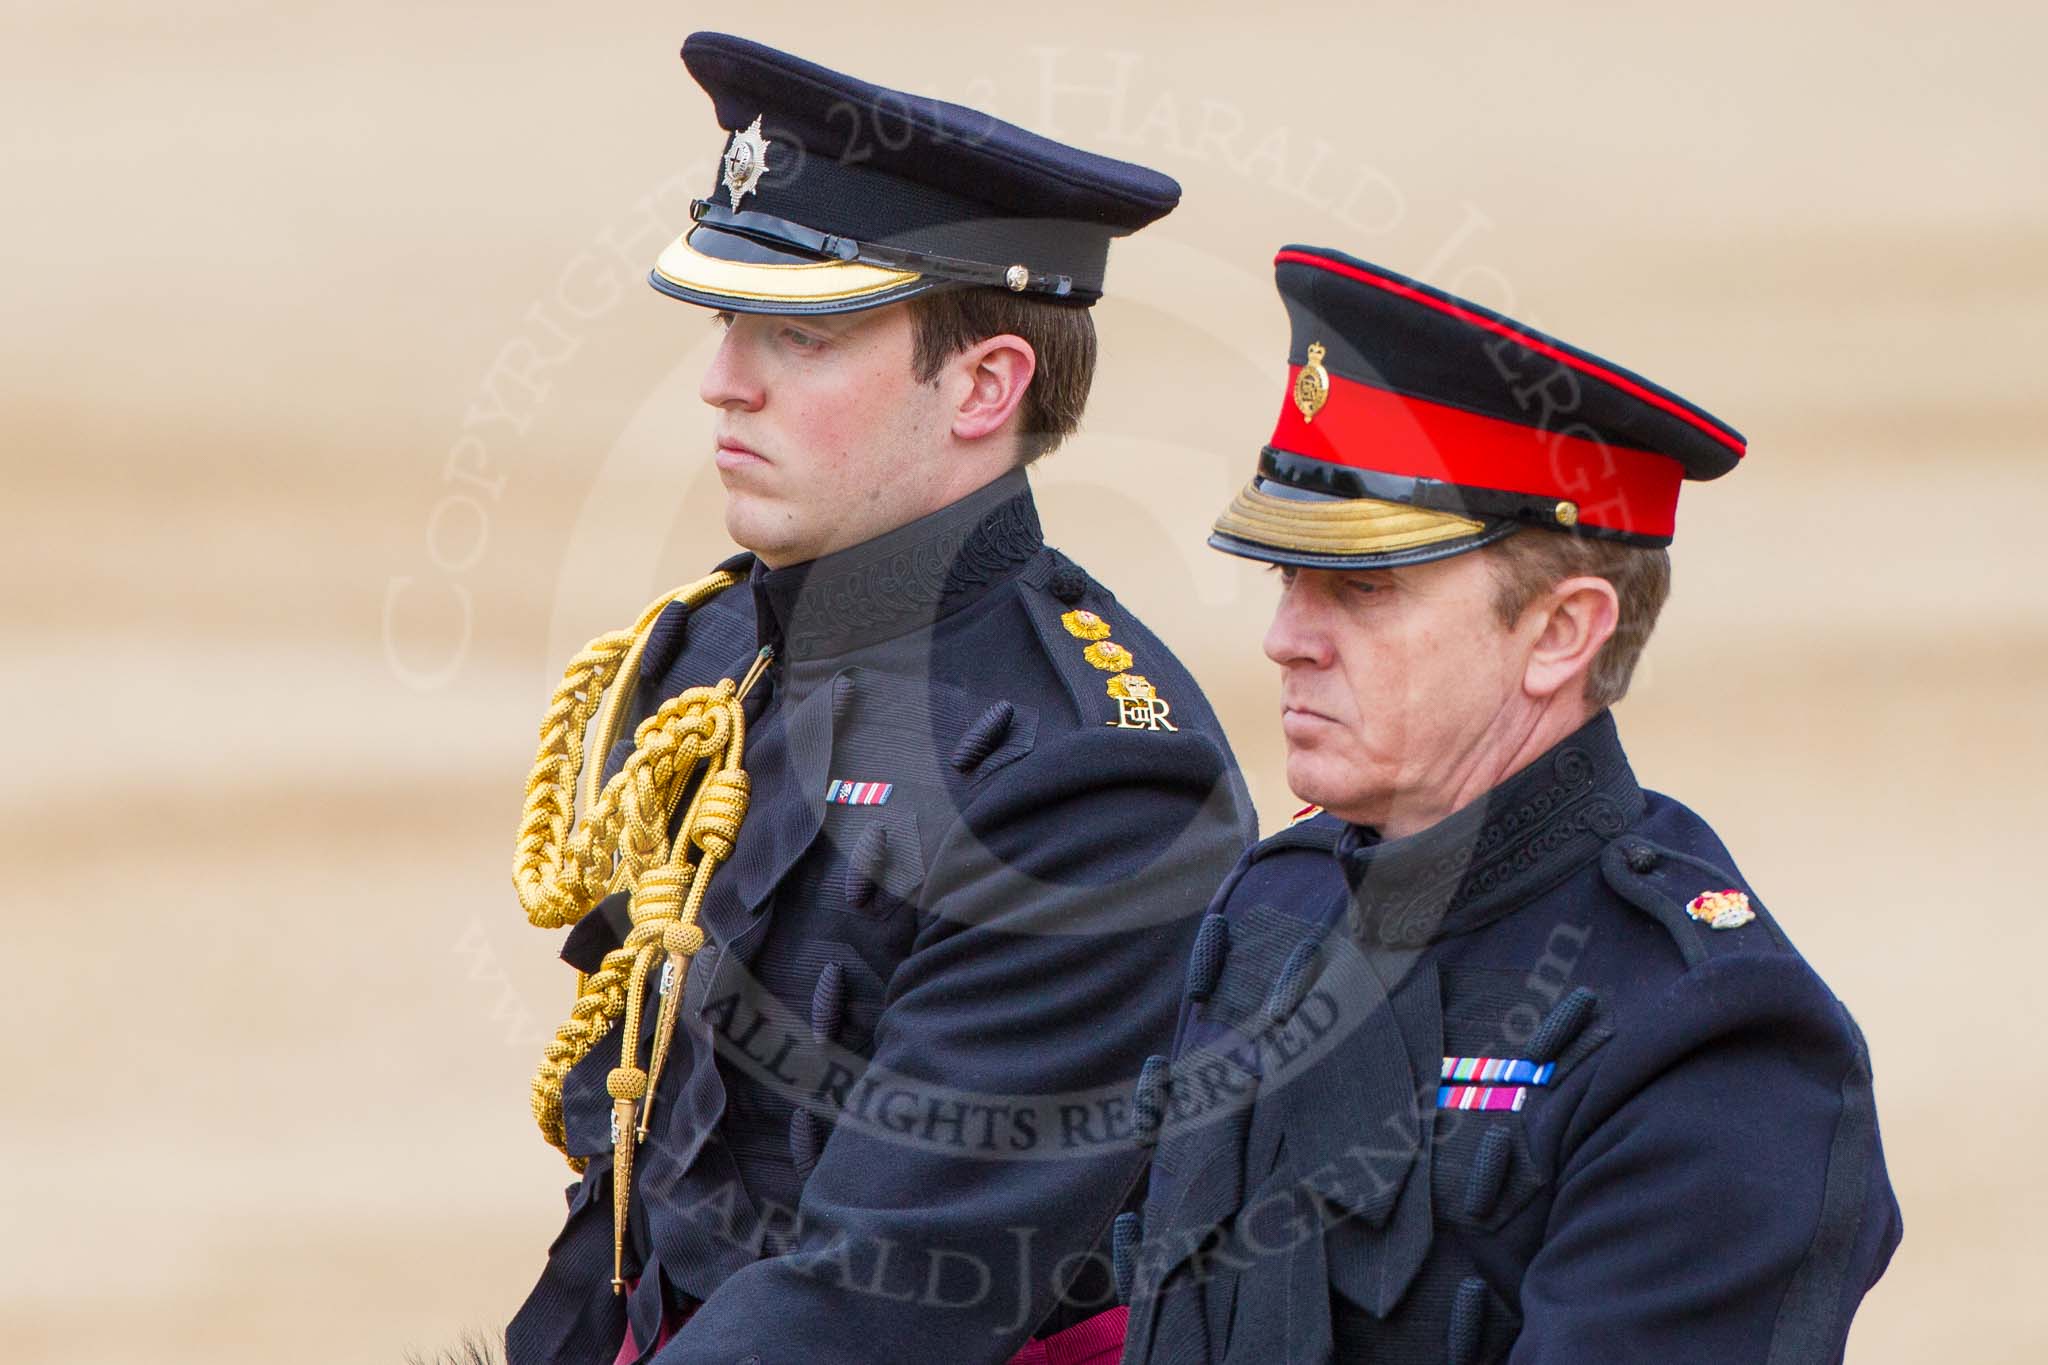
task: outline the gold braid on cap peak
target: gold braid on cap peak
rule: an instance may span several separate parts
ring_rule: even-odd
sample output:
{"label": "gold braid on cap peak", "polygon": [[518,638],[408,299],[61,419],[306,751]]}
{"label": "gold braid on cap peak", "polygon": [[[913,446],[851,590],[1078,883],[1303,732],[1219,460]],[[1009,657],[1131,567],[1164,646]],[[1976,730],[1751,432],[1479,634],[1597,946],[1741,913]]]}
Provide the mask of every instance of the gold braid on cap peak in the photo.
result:
{"label": "gold braid on cap peak", "polygon": [[[720,571],[652,602],[631,630],[598,636],[573,659],[541,722],[539,751],[529,777],[513,868],[515,886],[529,922],[546,929],[574,925],[605,895],[628,889],[631,931],[594,972],[579,976],[576,1001],[546,1051],[533,1082],[533,1113],[547,1141],[566,1153],[561,1091],[567,1074],[624,1015],[621,1065],[607,1077],[614,1108],[615,1292],[624,1286],[619,1276],[634,1143],[644,1135],[655,1086],[665,1059],[688,962],[706,941],[696,919],[710,875],[731,853],[748,805],[748,778],[741,765],[746,731],[742,700],[772,657],[764,648],[743,680],[686,689],[636,726],[633,751],[617,774],[601,784],[603,760],[615,741],[653,622],[673,602],[695,607],[736,582],[736,575]],[[664,951],[660,1012],[647,1071],[637,1065],[640,1014],[648,972]],[[595,713],[595,762],[585,771],[584,733]],[[686,791],[691,797],[673,846],[667,830]],[[580,781],[584,814],[570,831]]]}

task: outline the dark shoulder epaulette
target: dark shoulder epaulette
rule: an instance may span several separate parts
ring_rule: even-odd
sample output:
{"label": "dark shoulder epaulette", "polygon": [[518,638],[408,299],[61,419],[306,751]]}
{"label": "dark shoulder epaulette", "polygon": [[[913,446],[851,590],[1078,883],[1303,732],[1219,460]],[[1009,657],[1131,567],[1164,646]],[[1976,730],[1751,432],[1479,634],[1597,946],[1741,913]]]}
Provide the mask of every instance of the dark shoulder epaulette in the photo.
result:
{"label": "dark shoulder epaulette", "polygon": [[1670,936],[1688,968],[1723,953],[1790,950],[1789,943],[1760,902],[1736,873],[1704,858],[1656,843],[1632,831],[1611,842],[1602,853],[1601,870],[1609,886],[1627,903],[1657,921]]}
{"label": "dark shoulder epaulette", "polygon": [[[1180,728],[1173,716],[1174,693],[1193,685],[1153,634],[1122,609],[1107,589],[1055,550],[1018,579],[1027,614],[1046,653],[1064,685],[1081,724],[1172,733]],[[1164,684],[1146,675],[1148,661],[1164,674]]]}

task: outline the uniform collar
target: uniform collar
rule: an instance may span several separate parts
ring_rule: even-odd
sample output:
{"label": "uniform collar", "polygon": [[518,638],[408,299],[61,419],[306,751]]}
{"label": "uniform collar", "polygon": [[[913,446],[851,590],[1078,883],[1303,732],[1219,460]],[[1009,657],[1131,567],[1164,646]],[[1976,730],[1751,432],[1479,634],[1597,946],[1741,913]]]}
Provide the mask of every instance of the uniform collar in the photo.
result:
{"label": "uniform collar", "polygon": [[756,565],[752,583],[762,644],[774,644],[784,659],[798,660],[830,657],[924,628],[1009,580],[1044,547],[1030,484],[1021,470],[1013,470],[947,507],[855,547],[800,564],[769,570]]}
{"label": "uniform collar", "polygon": [[1335,850],[1353,892],[1353,925],[1363,938],[1388,946],[1413,948],[1493,922],[1542,893],[1597,856],[1606,843],[1640,818],[1645,803],[1619,740],[1612,714],[1604,709],[1581,728],[1475,802],[1423,831],[1385,842],[1372,829],[1348,824]]}

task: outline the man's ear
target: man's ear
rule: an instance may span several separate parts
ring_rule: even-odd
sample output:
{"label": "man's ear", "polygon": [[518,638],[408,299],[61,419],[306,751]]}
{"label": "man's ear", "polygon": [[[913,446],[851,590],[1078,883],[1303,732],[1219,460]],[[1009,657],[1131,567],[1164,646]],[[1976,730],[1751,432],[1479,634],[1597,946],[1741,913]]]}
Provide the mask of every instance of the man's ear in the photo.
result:
{"label": "man's ear", "polygon": [[1596,575],[1564,579],[1530,605],[1527,612],[1540,616],[1540,624],[1525,667],[1523,691],[1533,699],[1546,700],[1589,676],[1594,659],[1619,626],[1618,596],[1609,581]]}
{"label": "man's ear", "polygon": [[947,363],[962,396],[954,411],[952,433],[961,440],[978,440],[1000,431],[1018,408],[1035,373],[1036,355],[1030,343],[1015,335],[1006,334],[989,337],[961,351]]}

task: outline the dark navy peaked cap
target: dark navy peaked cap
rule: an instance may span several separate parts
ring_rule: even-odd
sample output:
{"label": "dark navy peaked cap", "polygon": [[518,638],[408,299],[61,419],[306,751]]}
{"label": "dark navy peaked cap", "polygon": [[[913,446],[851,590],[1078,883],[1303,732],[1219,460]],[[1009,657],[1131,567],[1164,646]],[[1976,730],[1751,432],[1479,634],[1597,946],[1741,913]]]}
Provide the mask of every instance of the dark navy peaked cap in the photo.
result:
{"label": "dark navy peaked cap", "polygon": [[1211,545],[1246,557],[1305,567],[1372,568],[1427,561],[1478,548],[1525,526],[1652,546],[1671,542],[1681,481],[1714,478],[1734,468],[1747,449],[1743,436],[1697,406],[1630,371],[1482,306],[1334,250],[1290,245],[1276,256],[1277,284],[1292,325],[1289,389],[1257,473],[1215,523]]}
{"label": "dark navy peaked cap", "polygon": [[729,135],[714,187],[692,206],[693,226],[661,254],[650,280],[661,292],[720,310],[769,313],[844,312],[870,308],[945,286],[986,286],[1083,307],[1101,296],[1110,239],[1135,231],[1174,209],[1181,194],[1177,182],[1150,169],[1072,148],[963,106],[886,89],[729,34],[695,33],[681,50],[687,69],[711,97],[720,124]]}

